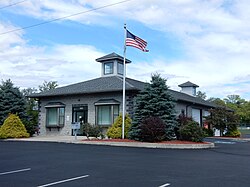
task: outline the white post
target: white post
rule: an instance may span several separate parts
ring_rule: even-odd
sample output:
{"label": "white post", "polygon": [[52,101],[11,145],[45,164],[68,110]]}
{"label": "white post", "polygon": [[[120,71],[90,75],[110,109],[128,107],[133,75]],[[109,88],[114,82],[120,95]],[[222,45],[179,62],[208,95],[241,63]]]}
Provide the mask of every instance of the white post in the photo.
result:
{"label": "white post", "polygon": [[126,76],[126,36],[127,32],[126,28],[126,24],[124,24],[125,35],[124,42],[124,53],[123,68],[123,106],[122,121],[122,139],[124,139],[125,129],[125,112],[126,108],[125,93],[125,84],[126,78],[125,80]]}

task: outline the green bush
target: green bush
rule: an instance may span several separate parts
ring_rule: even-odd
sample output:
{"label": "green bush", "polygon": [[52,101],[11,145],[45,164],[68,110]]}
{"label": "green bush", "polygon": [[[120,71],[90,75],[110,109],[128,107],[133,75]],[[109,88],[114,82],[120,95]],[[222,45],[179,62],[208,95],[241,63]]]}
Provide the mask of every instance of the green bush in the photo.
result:
{"label": "green bush", "polygon": [[150,142],[159,142],[164,140],[165,138],[166,140],[166,126],[163,120],[158,117],[149,117],[142,121],[142,122],[139,127],[140,129],[140,139],[141,141]]}
{"label": "green bush", "polygon": [[197,142],[202,142],[204,137],[204,133],[202,129],[197,122],[193,121],[191,121],[187,123],[188,124],[181,127],[180,128],[179,133],[180,131],[180,138],[181,140]]}
{"label": "green bush", "polygon": [[225,136],[232,137],[240,137],[241,135],[240,131],[238,129],[234,129],[236,130],[228,131],[225,135]]}
{"label": "green bush", "polygon": [[214,136],[214,131],[212,129],[204,128],[203,127],[204,135],[205,137],[209,137]]}
{"label": "green bush", "polygon": [[4,122],[0,129],[0,138],[25,138],[29,137],[29,132],[28,134],[25,128],[25,127],[18,116],[14,114],[10,114]]}
{"label": "green bush", "polygon": [[[110,138],[117,139],[122,138],[122,115],[120,114],[116,119],[114,123],[111,127],[108,128],[107,133],[108,138]],[[124,132],[124,137],[127,138],[128,138],[128,133],[131,126],[132,121],[128,114],[126,114],[125,117],[125,122],[124,127],[125,125]]]}
{"label": "green bush", "polygon": [[176,137],[177,140],[180,140],[180,135],[179,131],[180,127],[186,125],[191,121],[192,121],[194,120],[190,117],[188,117],[184,114],[180,114],[177,119],[177,125],[174,129],[174,130]]}
{"label": "green bush", "polygon": [[95,137],[97,138],[101,136],[102,138],[103,136],[101,132],[101,128],[100,127],[96,125],[91,125],[90,123],[86,123],[84,124],[83,125],[83,132],[87,137],[87,138],[91,137]]}

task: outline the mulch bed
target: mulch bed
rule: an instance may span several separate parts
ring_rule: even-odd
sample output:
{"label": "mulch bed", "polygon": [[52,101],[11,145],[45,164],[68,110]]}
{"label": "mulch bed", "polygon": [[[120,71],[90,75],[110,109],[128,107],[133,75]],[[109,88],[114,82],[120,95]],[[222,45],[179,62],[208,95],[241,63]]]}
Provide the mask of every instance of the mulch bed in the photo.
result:
{"label": "mulch bed", "polygon": [[[144,143],[151,143],[149,142],[141,142],[133,140],[127,139],[85,139],[81,141],[93,141],[97,142],[95,141],[102,142],[129,142]],[[206,142],[198,142],[184,141],[176,140],[172,140],[170,141],[166,141],[158,142],[156,143],[167,144],[209,144]]]}

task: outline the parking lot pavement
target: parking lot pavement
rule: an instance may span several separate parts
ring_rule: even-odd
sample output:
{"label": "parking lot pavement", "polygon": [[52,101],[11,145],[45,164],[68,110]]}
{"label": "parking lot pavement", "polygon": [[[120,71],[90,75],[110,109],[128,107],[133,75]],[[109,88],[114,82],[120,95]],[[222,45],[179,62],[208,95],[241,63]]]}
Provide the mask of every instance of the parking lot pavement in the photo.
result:
{"label": "parking lot pavement", "polygon": [[204,141],[213,143],[218,144],[232,144],[241,143],[250,142],[250,138],[235,138],[219,137],[207,137],[209,138],[205,138]]}
{"label": "parking lot pavement", "polygon": [[136,187],[140,186],[147,187],[183,186],[188,187],[209,187],[224,186],[231,187],[236,186],[245,187],[249,187],[250,153],[250,142],[238,142],[235,144],[219,144],[214,149],[196,150],[179,150],[118,147],[62,143],[6,141],[0,141],[1,152],[0,157],[0,173],[5,173],[0,176],[0,186],[9,187],[17,187],[21,186],[30,187],[38,186],[42,187],[49,186],[67,186],[110,187],[114,186],[125,187]]}

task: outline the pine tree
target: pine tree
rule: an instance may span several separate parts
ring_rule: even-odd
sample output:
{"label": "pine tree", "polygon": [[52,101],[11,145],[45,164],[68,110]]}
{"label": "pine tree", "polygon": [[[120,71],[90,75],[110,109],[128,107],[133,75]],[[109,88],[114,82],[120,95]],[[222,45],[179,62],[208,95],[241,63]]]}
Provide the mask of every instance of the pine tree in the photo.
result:
{"label": "pine tree", "polygon": [[166,139],[170,140],[175,137],[174,129],[177,123],[175,113],[174,106],[175,108],[174,100],[168,90],[168,86],[166,84],[166,79],[161,78],[159,74],[152,75],[150,83],[145,86],[145,89],[138,94],[135,101],[135,111],[133,121],[129,135],[131,139],[140,140],[140,125],[143,120],[150,117],[158,117],[164,121],[166,125]]}
{"label": "pine tree", "polygon": [[19,88],[15,87],[14,86],[10,79],[9,80],[3,81],[2,80],[2,85],[0,85],[0,125],[2,125],[4,121],[8,116],[8,114],[13,113],[11,114],[16,114],[22,119],[26,118],[25,117],[25,99],[23,95],[20,91]]}

